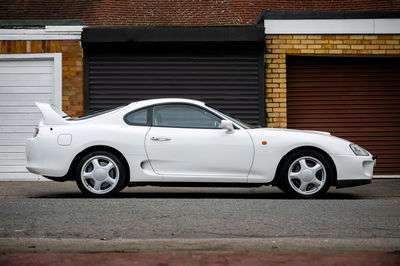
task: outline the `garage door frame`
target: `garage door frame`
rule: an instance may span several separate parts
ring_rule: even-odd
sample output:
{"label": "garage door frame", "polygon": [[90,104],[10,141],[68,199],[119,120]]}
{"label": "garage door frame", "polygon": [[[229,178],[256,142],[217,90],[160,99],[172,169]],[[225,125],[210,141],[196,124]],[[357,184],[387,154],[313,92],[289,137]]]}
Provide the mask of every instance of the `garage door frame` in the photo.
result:
{"label": "garage door frame", "polygon": [[[26,53],[24,54],[0,54],[0,61],[12,61],[35,60],[48,60],[53,62],[53,70],[52,99],[52,103],[60,107],[61,107],[62,103],[62,53]],[[1,178],[1,181],[17,181],[46,180],[46,179],[40,176],[28,173],[23,173],[21,172],[7,178],[8,177]]]}

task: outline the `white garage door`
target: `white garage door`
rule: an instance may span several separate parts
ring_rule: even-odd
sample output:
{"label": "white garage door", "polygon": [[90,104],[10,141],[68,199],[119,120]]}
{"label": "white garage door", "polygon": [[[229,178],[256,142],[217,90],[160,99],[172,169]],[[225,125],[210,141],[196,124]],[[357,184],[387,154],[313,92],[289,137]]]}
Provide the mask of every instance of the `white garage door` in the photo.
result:
{"label": "white garage door", "polygon": [[39,179],[39,176],[28,173],[25,167],[26,160],[25,155],[25,140],[32,136],[35,125],[37,125],[41,117],[39,109],[35,106],[35,102],[58,103],[58,96],[55,92],[57,86],[55,73],[54,58],[37,58],[33,59],[27,58],[8,58],[0,57],[0,180],[26,180]]}

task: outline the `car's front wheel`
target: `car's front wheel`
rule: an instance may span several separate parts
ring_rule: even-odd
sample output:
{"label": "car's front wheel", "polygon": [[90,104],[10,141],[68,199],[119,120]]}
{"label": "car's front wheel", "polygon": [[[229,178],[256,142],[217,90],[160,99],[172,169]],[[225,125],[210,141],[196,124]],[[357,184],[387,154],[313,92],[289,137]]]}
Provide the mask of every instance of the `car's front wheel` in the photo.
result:
{"label": "car's front wheel", "polygon": [[125,167],[119,158],[112,153],[105,151],[95,151],[86,155],[79,161],[76,173],[77,178],[76,179],[79,189],[85,194],[98,197],[105,197],[114,195],[124,188],[126,183],[125,181],[126,175]]}
{"label": "car's front wheel", "polygon": [[302,150],[289,155],[284,162],[280,170],[280,174],[279,185],[284,191],[301,198],[315,198],[325,193],[329,188],[333,174],[332,167],[330,163],[324,155],[314,150]]}

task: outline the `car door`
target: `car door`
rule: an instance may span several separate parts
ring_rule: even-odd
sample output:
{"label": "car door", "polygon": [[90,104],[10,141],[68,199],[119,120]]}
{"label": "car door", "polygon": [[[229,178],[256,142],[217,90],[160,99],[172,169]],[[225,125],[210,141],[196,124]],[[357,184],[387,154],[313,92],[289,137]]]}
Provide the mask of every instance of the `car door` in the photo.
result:
{"label": "car door", "polygon": [[162,104],[153,107],[152,114],[153,121],[152,126],[146,136],[145,143],[146,151],[151,165],[156,173],[164,176],[164,181],[213,182],[246,182],[253,159],[253,146],[251,138],[245,129],[235,129],[233,133],[228,133],[225,129],[221,129],[221,118],[215,114],[199,106],[178,103],[180,104]]}

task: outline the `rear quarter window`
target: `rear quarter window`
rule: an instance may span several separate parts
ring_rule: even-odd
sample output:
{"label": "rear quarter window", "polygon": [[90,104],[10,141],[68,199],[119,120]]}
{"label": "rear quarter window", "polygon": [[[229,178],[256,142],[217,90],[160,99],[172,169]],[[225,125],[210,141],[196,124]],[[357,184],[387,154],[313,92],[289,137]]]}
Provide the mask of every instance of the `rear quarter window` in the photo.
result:
{"label": "rear quarter window", "polygon": [[149,125],[149,108],[143,108],[145,109],[136,110],[125,115],[124,119],[126,123],[130,125],[145,126]]}

